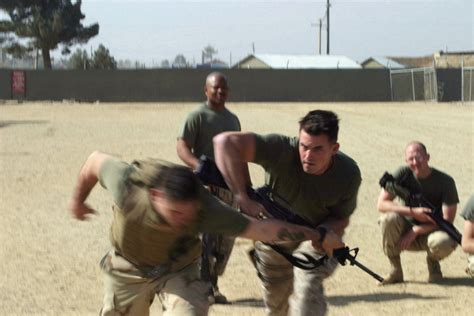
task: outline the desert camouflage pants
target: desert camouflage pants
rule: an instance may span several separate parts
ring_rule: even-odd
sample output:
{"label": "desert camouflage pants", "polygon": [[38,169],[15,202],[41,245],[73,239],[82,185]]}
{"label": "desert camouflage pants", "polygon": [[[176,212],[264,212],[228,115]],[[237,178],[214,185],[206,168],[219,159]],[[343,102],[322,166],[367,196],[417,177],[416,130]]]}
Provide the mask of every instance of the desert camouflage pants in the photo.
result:
{"label": "desert camouflage pants", "polygon": [[473,279],[474,277],[474,254],[468,254],[467,257],[468,265],[467,263],[466,273],[468,273]]}
{"label": "desert camouflage pants", "polygon": [[[412,225],[406,218],[395,213],[383,214],[379,219],[379,224],[382,230],[383,250],[388,257],[391,257],[400,255],[401,251],[397,244],[400,238],[411,229]],[[425,235],[418,236],[407,250],[412,251],[426,251],[430,257],[438,261],[446,257],[454,251],[457,245],[456,241],[450,238],[448,234],[443,231],[437,230]]]}
{"label": "desert camouflage pants", "polygon": [[[232,237],[214,234],[203,234],[203,251],[201,267],[201,276],[204,281],[209,281],[215,288],[217,285],[218,276],[221,276],[224,272],[232,251],[235,240],[235,237]],[[232,193],[228,190],[223,189],[215,186],[209,186],[208,188],[213,195],[219,198],[223,202],[236,208],[236,204],[234,202]]]}
{"label": "desert camouflage pants", "polygon": [[104,316],[119,316],[130,315],[145,316],[149,315],[149,308],[157,294],[163,308],[163,315],[190,316],[208,315],[208,305],[207,294],[209,290],[209,285],[199,279],[199,271],[197,262],[176,273],[170,273],[154,279],[143,277],[141,272],[135,266],[112,250],[101,260],[101,268],[104,274],[105,286],[105,292],[102,310],[100,314]]}
{"label": "desert camouflage pants", "polygon": [[[257,257],[257,272],[262,282],[263,296],[265,304],[265,311],[267,315],[275,316],[292,315],[296,316],[315,315],[325,315],[327,308],[327,303],[324,294],[323,283],[324,279],[330,276],[336,268],[338,263],[335,259],[327,260],[324,265],[312,270],[302,270],[298,268],[294,268],[287,260],[267,245],[261,242],[256,242],[255,246]],[[280,245],[290,251],[298,250],[309,254],[318,259],[322,256],[315,251],[310,242],[308,241],[300,244],[296,243],[287,243]]]}

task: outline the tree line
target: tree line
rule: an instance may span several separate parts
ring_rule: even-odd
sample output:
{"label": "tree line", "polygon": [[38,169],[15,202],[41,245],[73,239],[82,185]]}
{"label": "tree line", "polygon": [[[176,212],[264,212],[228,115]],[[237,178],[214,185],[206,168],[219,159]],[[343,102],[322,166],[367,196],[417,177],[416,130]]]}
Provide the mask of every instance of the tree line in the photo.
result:
{"label": "tree line", "polygon": [[[76,45],[83,45],[99,33],[99,24],[95,23],[88,26],[83,26],[82,21],[85,17],[81,9],[82,1],[78,0],[74,3],[69,0],[0,0],[0,10],[7,14],[8,19],[0,20],[0,45],[2,52],[1,66],[5,66],[8,61],[3,54],[8,54],[13,59],[30,58],[36,58],[35,64],[38,64],[37,59],[41,56],[43,68],[48,69],[54,68],[50,52],[61,47],[61,53],[65,56],[72,54],[67,58],[61,58],[58,62],[60,68],[83,69],[145,68],[145,65],[137,61],[133,62],[127,60],[117,62],[104,45],[100,44],[97,49],[89,54],[85,49],[77,48],[75,52],[71,54],[71,48]],[[202,64],[215,65],[223,67],[229,67],[226,63],[216,58],[217,50],[208,44],[202,51]],[[160,68],[190,68],[194,66],[183,54],[177,54],[173,61],[163,60],[160,64]]]}

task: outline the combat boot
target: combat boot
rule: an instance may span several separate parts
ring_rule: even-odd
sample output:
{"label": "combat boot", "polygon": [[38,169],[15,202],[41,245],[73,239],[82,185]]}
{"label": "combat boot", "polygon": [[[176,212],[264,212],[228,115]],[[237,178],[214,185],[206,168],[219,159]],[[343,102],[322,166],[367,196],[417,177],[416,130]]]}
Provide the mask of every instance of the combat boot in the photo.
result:
{"label": "combat boot", "polygon": [[441,270],[439,261],[434,259],[428,255],[426,259],[427,262],[429,275],[428,280],[429,283],[433,283],[441,281],[443,277]]}
{"label": "combat boot", "polygon": [[402,283],[404,280],[403,273],[400,256],[398,255],[399,256],[388,257],[390,262],[391,268],[391,270],[388,276],[383,279],[385,280],[381,282],[380,285],[385,285],[389,284]]}

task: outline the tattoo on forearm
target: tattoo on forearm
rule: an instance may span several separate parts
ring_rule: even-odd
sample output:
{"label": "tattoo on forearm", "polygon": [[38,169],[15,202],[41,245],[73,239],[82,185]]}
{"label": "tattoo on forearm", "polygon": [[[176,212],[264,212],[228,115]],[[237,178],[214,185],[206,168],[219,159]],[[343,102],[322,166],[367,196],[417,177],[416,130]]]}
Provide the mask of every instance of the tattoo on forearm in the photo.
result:
{"label": "tattoo on forearm", "polygon": [[288,241],[300,241],[305,239],[305,233],[301,231],[291,232],[286,228],[283,228],[277,232],[277,238],[278,236],[279,240]]}

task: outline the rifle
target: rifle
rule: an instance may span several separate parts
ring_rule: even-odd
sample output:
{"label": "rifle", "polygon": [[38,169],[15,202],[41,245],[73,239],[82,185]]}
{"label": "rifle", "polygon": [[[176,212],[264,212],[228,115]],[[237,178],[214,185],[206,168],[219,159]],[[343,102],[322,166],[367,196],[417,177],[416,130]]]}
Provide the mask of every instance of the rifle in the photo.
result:
{"label": "rifle", "polygon": [[433,212],[426,213],[439,227],[440,229],[444,231],[454,240],[461,245],[462,235],[453,224],[443,218],[441,209],[438,209],[420,193],[411,190],[406,182],[406,174],[397,180],[389,173],[386,171],[379,181],[380,186],[392,194],[401,198],[410,206],[425,207],[430,208]]}
{"label": "rifle", "polygon": [[[254,189],[251,187],[247,187],[247,193],[250,198],[261,204],[272,217],[279,220],[294,224],[308,227],[314,229],[314,226],[300,216],[292,212],[274,201],[270,196],[270,194],[284,201],[284,199],[278,196],[268,187],[265,186],[260,188]],[[200,162],[196,174],[203,184],[217,186],[224,189],[229,189],[223,177],[214,161],[208,157],[204,155],[200,157]],[[269,245],[293,265],[304,270],[310,270],[321,266],[329,258],[326,256],[316,259],[305,253],[301,253],[304,259],[295,256],[289,253],[282,248],[276,245]],[[356,260],[359,248],[349,249],[349,247],[345,247],[334,250],[333,254],[340,264],[345,265],[347,260],[351,265],[355,265],[379,281],[383,283],[383,278]]]}

